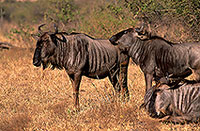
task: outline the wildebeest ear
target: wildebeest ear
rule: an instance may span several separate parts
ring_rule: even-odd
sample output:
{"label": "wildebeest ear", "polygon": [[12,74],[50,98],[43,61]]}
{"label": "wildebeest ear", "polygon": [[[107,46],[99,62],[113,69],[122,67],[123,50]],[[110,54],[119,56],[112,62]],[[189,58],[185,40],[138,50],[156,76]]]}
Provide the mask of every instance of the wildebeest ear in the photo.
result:
{"label": "wildebeest ear", "polygon": [[38,40],[40,38],[39,35],[33,34],[30,35],[36,40]]}
{"label": "wildebeest ear", "polygon": [[54,35],[50,35],[52,41],[57,47],[57,39],[56,41],[57,37],[57,36],[53,34]]}
{"label": "wildebeest ear", "polygon": [[136,36],[142,40],[144,40],[148,38],[149,37],[145,34],[139,33],[136,32],[136,35],[134,36]]}
{"label": "wildebeest ear", "polygon": [[112,44],[116,44],[115,43],[117,39],[118,38],[114,35],[115,36],[112,36],[109,40]]}
{"label": "wildebeest ear", "polygon": [[139,33],[143,32],[144,26],[143,24],[140,28],[135,28],[135,31]]}
{"label": "wildebeest ear", "polygon": [[158,91],[159,90],[161,91],[166,90],[170,88],[168,85],[164,84],[165,85],[160,85],[162,86],[158,87]]}

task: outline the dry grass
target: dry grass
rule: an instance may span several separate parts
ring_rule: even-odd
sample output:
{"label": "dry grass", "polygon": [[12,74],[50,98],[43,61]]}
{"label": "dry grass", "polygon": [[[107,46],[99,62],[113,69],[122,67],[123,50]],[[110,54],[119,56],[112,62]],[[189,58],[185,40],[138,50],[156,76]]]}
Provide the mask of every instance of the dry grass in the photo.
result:
{"label": "dry grass", "polygon": [[81,84],[80,98],[81,110],[79,113],[75,112],[73,107],[72,88],[68,77],[65,71],[53,70],[48,69],[44,71],[40,68],[35,68],[32,64],[32,59],[33,51],[22,49],[12,49],[9,51],[1,51],[0,54],[0,118],[0,131],[27,130],[46,130],[50,131],[61,130],[132,130],[136,131],[145,130],[200,130],[199,124],[174,125],[170,124],[160,123],[155,119],[149,117],[144,110],[140,110],[139,107],[143,100],[145,85],[142,73],[139,68],[131,64],[129,67],[129,75],[128,79],[130,94],[131,94],[129,103],[121,103],[118,99],[113,96],[113,89],[108,79],[99,80],[89,79],[84,77]]}

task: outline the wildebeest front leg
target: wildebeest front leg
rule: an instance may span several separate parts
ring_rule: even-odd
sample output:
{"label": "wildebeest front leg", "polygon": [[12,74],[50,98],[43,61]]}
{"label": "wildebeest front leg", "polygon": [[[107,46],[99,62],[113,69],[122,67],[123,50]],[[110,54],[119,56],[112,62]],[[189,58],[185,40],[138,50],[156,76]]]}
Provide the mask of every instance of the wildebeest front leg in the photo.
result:
{"label": "wildebeest front leg", "polygon": [[120,91],[124,100],[124,98],[128,98],[126,99],[129,100],[129,93],[127,85],[127,74],[126,70],[128,69],[122,69],[122,71],[116,70],[115,69],[115,73],[113,73],[110,77],[109,75],[109,80],[110,80],[114,88],[116,93],[117,93],[118,96],[120,96]]}
{"label": "wildebeest front leg", "polygon": [[146,88],[145,95],[149,89],[152,88],[152,83],[153,75],[151,74],[146,73],[145,75],[144,73],[145,77]]}
{"label": "wildebeest front leg", "polygon": [[124,101],[129,101],[129,92],[127,84],[127,68],[128,70],[127,66],[121,66],[120,74],[119,75],[121,84],[119,85],[123,88],[122,89],[121,93]]}
{"label": "wildebeest front leg", "polygon": [[120,95],[121,87],[120,88],[120,83],[118,82],[119,80],[119,76],[118,78],[119,74],[118,72],[114,74],[113,73],[110,77],[109,75],[109,79],[113,86],[115,91],[116,94],[117,92],[117,95]]}
{"label": "wildebeest front leg", "polygon": [[79,90],[81,79],[82,78],[81,73],[74,73],[76,74],[69,75],[70,79],[72,83],[73,89],[74,104],[74,105],[77,110],[80,110],[79,99]]}

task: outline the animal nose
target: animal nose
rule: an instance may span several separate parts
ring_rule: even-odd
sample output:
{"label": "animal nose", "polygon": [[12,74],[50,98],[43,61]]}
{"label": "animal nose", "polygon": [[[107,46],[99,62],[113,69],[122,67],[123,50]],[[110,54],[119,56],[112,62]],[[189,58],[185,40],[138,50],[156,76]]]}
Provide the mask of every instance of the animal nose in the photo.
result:
{"label": "animal nose", "polygon": [[38,60],[34,60],[33,63],[34,66],[39,67],[41,65],[41,61]]}

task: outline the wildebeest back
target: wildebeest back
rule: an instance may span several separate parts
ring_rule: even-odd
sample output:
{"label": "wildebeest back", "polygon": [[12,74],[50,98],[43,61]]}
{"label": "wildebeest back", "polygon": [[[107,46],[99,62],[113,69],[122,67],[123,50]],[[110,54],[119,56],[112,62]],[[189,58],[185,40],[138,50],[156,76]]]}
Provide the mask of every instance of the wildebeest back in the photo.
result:
{"label": "wildebeest back", "polygon": [[162,40],[160,43],[159,39],[152,41],[152,43],[150,44],[156,45],[152,48],[156,48],[155,51],[155,56],[154,56],[156,64],[156,67],[162,70],[162,71],[165,75],[168,74],[178,75],[178,74],[183,72],[190,66],[189,63],[189,56],[187,48],[184,47],[186,46],[176,43],[178,44],[170,44],[164,43]]}
{"label": "wildebeest back", "polygon": [[114,46],[110,44],[109,40],[97,39],[93,39],[84,35],[85,34],[78,34],[74,35],[66,36],[66,38],[68,41],[68,42],[70,50],[68,50],[69,57],[68,62],[66,66],[70,70],[73,68],[82,64],[84,65],[83,69],[88,71],[87,72],[83,72],[86,76],[93,77],[97,78],[97,77],[101,78],[106,77],[105,74],[109,73],[109,72],[111,69],[116,67],[116,66],[120,61],[119,53],[118,49]]}

